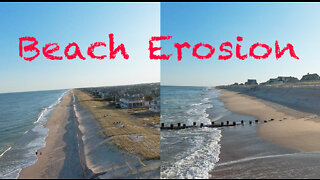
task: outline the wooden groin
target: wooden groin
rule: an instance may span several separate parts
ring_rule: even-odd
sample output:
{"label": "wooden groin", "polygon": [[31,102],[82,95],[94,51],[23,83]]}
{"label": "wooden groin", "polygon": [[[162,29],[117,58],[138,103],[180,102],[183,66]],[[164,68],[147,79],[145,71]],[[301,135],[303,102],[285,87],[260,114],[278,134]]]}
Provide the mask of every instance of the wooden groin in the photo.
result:
{"label": "wooden groin", "polygon": [[[170,124],[166,126],[164,123],[161,123],[161,127],[160,128],[164,130],[177,130],[191,128],[201,128],[205,127],[212,128],[231,127],[237,126],[241,125],[241,126],[245,125],[244,119],[239,122],[234,121],[231,123],[230,121],[222,122],[211,122],[211,124],[206,124],[200,123],[198,126],[196,122],[193,122],[193,125],[188,125],[180,123],[174,124]],[[250,125],[254,124],[252,123],[258,124],[259,122],[259,120],[254,120],[256,121],[252,121],[246,122]],[[273,121],[273,119],[272,119],[268,121]],[[265,122],[267,121],[262,121]]]}

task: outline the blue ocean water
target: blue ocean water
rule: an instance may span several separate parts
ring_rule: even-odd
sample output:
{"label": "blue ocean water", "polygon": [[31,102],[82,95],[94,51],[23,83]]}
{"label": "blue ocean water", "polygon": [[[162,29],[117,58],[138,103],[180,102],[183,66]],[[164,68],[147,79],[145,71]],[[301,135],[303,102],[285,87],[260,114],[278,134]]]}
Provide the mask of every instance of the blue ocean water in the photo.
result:
{"label": "blue ocean water", "polygon": [[[306,153],[282,147],[270,141],[266,141],[257,134],[256,125],[230,128],[194,128],[178,130],[161,130],[161,178],[186,178],[191,179],[204,178],[202,179],[211,178],[213,179],[226,178],[236,179],[243,178],[316,178],[320,177],[319,152]],[[227,110],[219,99],[220,94],[220,90],[206,87],[190,87],[168,86],[161,86],[161,122],[168,126],[171,124],[185,123],[191,126],[193,122],[206,124],[212,121],[224,122],[228,119],[230,122],[242,120],[246,122],[257,119],[254,117],[233,113]]]}
{"label": "blue ocean water", "polygon": [[[161,131],[161,160],[162,164],[161,169],[161,178],[209,178],[209,172],[213,169],[215,164],[219,161],[220,147],[219,143],[221,136],[221,130],[214,128],[191,128],[176,131],[174,130],[165,130]],[[221,91],[212,88],[204,87],[192,87],[170,86],[161,86],[161,122],[168,126],[171,124],[184,123],[191,126],[195,122],[199,125],[200,123],[211,124],[211,121],[216,121],[223,117],[230,112],[225,109],[222,102],[218,100]]]}
{"label": "blue ocean water", "polygon": [[25,92],[13,93],[0,93],[0,178],[17,178],[21,169],[35,163],[37,159],[35,153],[39,149],[45,146],[45,139],[48,133],[48,129],[43,126],[46,122],[48,117],[57,104],[61,102],[63,96],[67,90],[54,90],[50,91]]}

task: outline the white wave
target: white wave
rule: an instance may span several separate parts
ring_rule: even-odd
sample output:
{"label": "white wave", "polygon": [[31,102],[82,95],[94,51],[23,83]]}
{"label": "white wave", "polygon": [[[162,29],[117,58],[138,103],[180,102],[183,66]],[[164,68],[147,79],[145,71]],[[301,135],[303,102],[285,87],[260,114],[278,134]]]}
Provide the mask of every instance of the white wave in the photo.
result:
{"label": "white wave", "polygon": [[211,104],[202,104],[204,105],[196,106],[195,106],[191,108],[184,112],[187,114],[188,118],[188,123],[196,122],[203,123],[210,123],[210,119],[208,119],[209,115],[206,111],[207,111],[208,108],[212,108],[214,106]]}
{"label": "white wave", "polygon": [[61,94],[61,95],[54,103],[47,107],[43,109],[38,118],[34,123],[35,126],[29,131],[24,132],[26,136],[30,133],[34,133],[37,135],[36,138],[26,144],[25,148],[26,150],[23,154],[24,159],[18,160],[17,160],[13,163],[17,165],[12,167],[8,167],[5,171],[0,173],[0,178],[18,178],[20,173],[22,169],[32,165],[36,163],[37,159],[37,158],[34,152],[46,146],[46,144],[45,140],[48,135],[48,128],[45,128],[44,125],[47,121],[48,117],[52,111],[52,110],[56,108],[57,105],[61,103],[63,98],[66,94],[68,91],[65,92]]}
{"label": "white wave", "polygon": [[206,103],[210,102],[210,99],[209,98],[205,98],[201,100],[202,103]]}
{"label": "white wave", "polygon": [[[169,167],[161,172],[161,178],[165,178],[165,179],[174,177],[175,178],[183,179],[188,178],[199,179],[209,178],[209,172],[214,168],[215,164],[219,161],[220,147],[219,143],[221,136],[220,130],[216,129],[203,128],[201,132],[198,132],[198,135],[193,135],[192,141],[193,147],[188,150],[180,155],[179,156],[177,161]],[[207,133],[211,137],[209,138],[203,135]]]}
{"label": "white wave", "polygon": [[7,174],[0,175],[0,179],[18,179],[20,173],[22,169],[21,168],[15,169],[17,168],[12,168],[11,167],[12,171],[5,173]]}
{"label": "white wave", "polygon": [[195,103],[190,106],[198,106],[204,104],[200,102],[201,103]]}
{"label": "white wave", "polygon": [[7,152],[12,148],[11,145],[10,147],[6,149],[3,153],[0,154],[0,158]]}
{"label": "white wave", "polygon": [[63,93],[62,94],[54,103],[47,107],[42,110],[38,118],[34,123],[35,124],[41,122],[42,122],[42,119],[43,121],[46,117],[56,106],[57,105],[62,101],[62,99],[68,91],[67,91]]}
{"label": "white wave", "polygon": [[[184,145],[184,149],[170,158],[166,165],[161,168],[161,178],[169,179],[174,178],[209,178],[209,173],[214,167],[219,160],[220,148],[221,130],[214,128],[200,128],[198,129],[187,129],[170,133],[169,132],[163,133],[161,141],[165,141],[165,145],[167,146],[173,147],[177,145],[178,149],[183,147],[180,145]],[[194,104],[185,104],[184,107],[189,107],[188,109],[184,109],[180,114],[169,114],[169,117],[165,116],[164,122],[169,122],[169,120],[176,122],[180,120],[190,124],[194,122],[206,124],[223,117],[223,115],[214,119],[209,119],[208,109],[212,108],[216,106],[216,100],[220,93],[215,90],[207,89],[201,96],[198,102],[191,102]],[[174,102],[178,105],[182,104],[178,102]],[[177,142],[173,140],[177,138]]]}
{"label": "white wave", "polygon": [[191,106],[198,106],[211,102],[210,98],[205,98],[200,101],[202,102],[192,104]]}

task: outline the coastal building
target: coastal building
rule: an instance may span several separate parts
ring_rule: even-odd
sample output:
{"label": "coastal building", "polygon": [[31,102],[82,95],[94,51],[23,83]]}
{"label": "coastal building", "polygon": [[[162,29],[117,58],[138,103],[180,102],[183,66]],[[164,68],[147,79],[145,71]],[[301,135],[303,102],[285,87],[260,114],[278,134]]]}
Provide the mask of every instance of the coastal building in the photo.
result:
{"label": "coastal building", "polygon": [[154,99],[150,102],[150,106],[149,110],[153,112],[160,112],[160,97],[158,97]]}
{"label": "coastal building", "polygon": [[109,97],[110,96],[109,92],[99,92],[99,96],[102,98],[104,98],[104,99]]}
{"label": "coastal building", "polygon": [[150,104],[150,101],[155,97],[161,96],[160,95],[160,83],[146,83],[148,84],[128,85],[123,86],[101,87],[95,87],[83,89],[88,92],[95,98],[100,98],[105,101],[108,101],[115,105],[116,108],[138,108],[142,107],[149,108]]}
{"label": "coastal building", "polygon": [[283,76],[280,76],[276,78],[271,78],[264,84],[273,84],[288,83],[294,83],[299,81],[299,79],[291,76],[287,77]]}
{"label": "coastal building", "polygon": [[301,79],[301,81],[320,81],[320,76],[319,75],[315,73],[311,74],[307,73],[309,74],[303,76]]}
{"label": "coastal building", "polygon": [[146,105],[144,100],[139,98],[133,97],[127,97],[125,98],[120,98],[119,103],[121,108],[125,109],[130,108],[128,109],[137,108],[141,108],[146,106],[144,105]]}
{"label": "coastal building", "polygon": [[257,81],[255,80],[257,79],[248,79],[246,83],[244,84],[247,85],[258,85]]}

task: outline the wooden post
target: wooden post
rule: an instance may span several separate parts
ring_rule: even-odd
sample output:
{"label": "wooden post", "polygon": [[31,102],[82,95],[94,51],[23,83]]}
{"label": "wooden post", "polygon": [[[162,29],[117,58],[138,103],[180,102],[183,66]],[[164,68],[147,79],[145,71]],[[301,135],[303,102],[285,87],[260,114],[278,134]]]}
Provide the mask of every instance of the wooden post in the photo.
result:
{"label": "wooden post", "polygon": [[186,128],[186,124],[183,124],[183,128]]}
{"label": "wooden post", "polygon": [[161,127],[163,128],[164,127],[164,123],[161,123]]}
{"label": "wooden post", "polygon": [[203,123],[201,123],[200,126],[201,129],[203,127]]}
{"label": "wooden post", "polygon": [[221,126],[224,126],[224,124],[225,123],[221,122]]}
{"label": "wooden post", "polygon": [[241,124],[244,125],[244,121],[242,120],[241,119]]}
{"label": "wooden post", "polygon": [[214,126],[214,121],[213,122],[212,120],[211,125]]}
{"label": "wooden post", "polygon": [[260,120],[255,120],[255,123],[258,123],[259,121]]}
{"label": "wooden post", "polygon": [[229,121],[227,121],[227,125],[229,125]]}
{"label": "wooden post", "polygon": [[170,128],[173,129],[174,125],[172,124],[171,123]]}
{"label": "wooden post", "polygon": [[252,123],[252,121],[249,121],[250,126]]}
{"label": "wooden post", "polygon": [[236,126],[236,122],[234,120],[233,125]]}
{"label": "wooden post", "polygon": [[181,125],[181,123],[178,123],[178,127],[182,126]]}
{"label": "wooden post", "polygon": [[193,126],[196,126],[196,122],[193,122]]}

